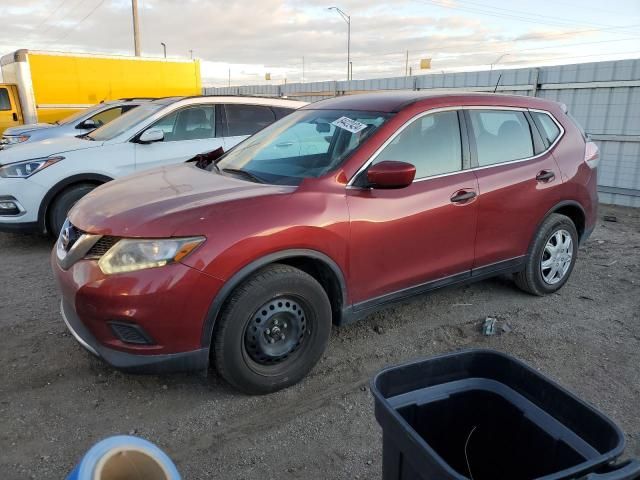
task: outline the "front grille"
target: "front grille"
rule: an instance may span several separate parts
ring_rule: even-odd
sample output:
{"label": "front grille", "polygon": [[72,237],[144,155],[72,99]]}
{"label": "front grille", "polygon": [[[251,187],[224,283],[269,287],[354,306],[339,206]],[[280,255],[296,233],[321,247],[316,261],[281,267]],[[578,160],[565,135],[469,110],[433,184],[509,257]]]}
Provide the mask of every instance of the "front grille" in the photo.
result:
{"label": "front grille", "polygon": [[85,259],[99,259],[110,249],[118,242],[119,238],[112,236],[103,236],[89,251],[85,256]]}
{"label": "front grille", "polygon": [[118,339],[125,343],[149,345],[154,343],[153,341],[139,325],[117,322],[108,322],[113,332]]}

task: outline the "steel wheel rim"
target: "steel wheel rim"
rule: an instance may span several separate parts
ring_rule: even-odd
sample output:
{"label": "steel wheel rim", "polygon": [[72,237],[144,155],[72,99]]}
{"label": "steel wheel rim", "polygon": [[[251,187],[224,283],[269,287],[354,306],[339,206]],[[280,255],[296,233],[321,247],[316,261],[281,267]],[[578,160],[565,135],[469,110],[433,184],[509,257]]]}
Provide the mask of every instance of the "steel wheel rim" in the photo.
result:
{"label": "steel wheel rim", "polygon": [[566,275],[573,261],[573,241],[570,233],[567,230],[561,229],[553,233],[549,238],[543,250],[540,262],[540,270],[544,282],[550,285],[554,285],[561,281]]}
{"label": "steel wheel rim", "polygon": [[279,364],[299,351],[304,343],[305,337],[308,332],[308,320],[306,312],[299,301],[291,297],[278,297],[262,305],[252,316],[245,330],[244,341],[244,350],[251,360],[259,365],[270,366]]}

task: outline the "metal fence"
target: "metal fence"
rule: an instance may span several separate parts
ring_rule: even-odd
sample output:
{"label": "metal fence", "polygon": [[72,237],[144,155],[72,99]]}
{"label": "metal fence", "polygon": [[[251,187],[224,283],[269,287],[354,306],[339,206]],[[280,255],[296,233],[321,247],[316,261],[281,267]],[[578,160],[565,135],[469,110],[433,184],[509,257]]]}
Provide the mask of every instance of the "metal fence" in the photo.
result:
{"label": "metal fence", "polygon": [[420,90],[457,89],[469,91],[493,91],[499,78],[497,92],[535,96],[561,102],[567,105],[570,113],[583,125],[588,134],[598,143],[601,154],[598,183],[601,202],[640,207],[640,59],[626,60],[519,69],[436,74],[364,80],[294,83],[283,85],[263,85],[211,88],[204,88],[205,95],[247,95],[289,97],[311,102],[342,95],[373,91],[407,89]]}

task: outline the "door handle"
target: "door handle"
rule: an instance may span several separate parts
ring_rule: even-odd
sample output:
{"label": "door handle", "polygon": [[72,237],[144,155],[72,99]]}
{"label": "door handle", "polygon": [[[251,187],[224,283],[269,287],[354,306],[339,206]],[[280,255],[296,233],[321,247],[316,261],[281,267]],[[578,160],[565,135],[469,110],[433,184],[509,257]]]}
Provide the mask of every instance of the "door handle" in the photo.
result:
{"label": "door handle", "polygon": [[13,112],[12,115],[13,121],[17,122],[18,120],[18,116],[16,112]]}
{"label": "door handle", "polygon": [[536,176],[536,180],[539,182],[548,182],[554,179],[556,174],[552,171],[548,170],[541,170]]}
{"label": "door handle", "polygon": [[472,191],[467,191],[461,190],[453,195],[449,200],[453,203],[459,203],[468,201],[476,197],[476,192]]}

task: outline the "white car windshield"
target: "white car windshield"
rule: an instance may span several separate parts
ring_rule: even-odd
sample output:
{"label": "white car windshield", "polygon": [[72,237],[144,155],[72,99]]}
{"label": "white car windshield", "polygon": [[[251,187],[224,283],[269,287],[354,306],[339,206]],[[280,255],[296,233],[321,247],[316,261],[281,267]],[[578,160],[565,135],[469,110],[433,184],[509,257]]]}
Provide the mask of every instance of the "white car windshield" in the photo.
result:
{"label": "white car windshield", "polygon": [[144,120],[157,112],[162,108],[166,106],[165,104],[148,103],[142,105],[127,112],[103,126],[98,128],[87,135],[91,140],[100,141],[108,141],[128,131]]}
{"label": "white car windshield", "polygon": [[261,182],[274,184],[297,185],[305,178],[321,176],[337,168],[347,157],[370,137],[391,115],[387,113],[359,111],[331,110],[314,110],[306,109],[294,112],[257,133],[240,144],[221,157],[217,164],[218,169],[224,174],[238,175]]}

